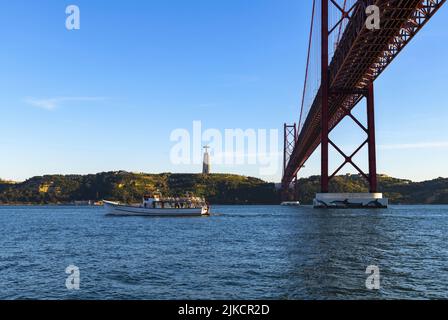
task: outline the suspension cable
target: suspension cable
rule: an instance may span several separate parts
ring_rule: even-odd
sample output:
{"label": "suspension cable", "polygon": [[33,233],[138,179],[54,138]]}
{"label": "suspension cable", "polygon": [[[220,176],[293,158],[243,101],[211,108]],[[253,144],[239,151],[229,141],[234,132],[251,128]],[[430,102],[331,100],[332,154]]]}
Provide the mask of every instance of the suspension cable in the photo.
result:
{"label": "suspension cable", "polygon": [[306,67],[304,84],[302,98],[300,114],[299,122],[297,130],[298,134],[300,133],[299,129],[300,131],[302,121],[305,99],[307,84],[309,68],[310,58],[311,49],[313,32],[314,22],[315,8],[315,4],[316,0],[313,0],[312,13],[310,32],[307,56],[307,62]]}
{"label": "suspension cable", "polygon": [[342,18],[343,20],[339,26],[339,29],[338,36],[336,44],[338,45],[339,44],[342,30],[342,26],[344,22],[345,18],[345,14],[347,2],[347,0],[344,0],[343,9],[344,13],[342,13]]}

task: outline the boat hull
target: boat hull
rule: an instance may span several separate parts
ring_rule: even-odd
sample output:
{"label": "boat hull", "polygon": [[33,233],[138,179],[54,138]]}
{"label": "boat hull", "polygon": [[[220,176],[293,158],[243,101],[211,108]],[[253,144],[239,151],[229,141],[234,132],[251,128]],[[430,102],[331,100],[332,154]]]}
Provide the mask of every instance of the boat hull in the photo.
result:
{"label": "boat hull", "polygon": [[205,216],[209,215],[209,211],[207,207],[197,208],[147,208],[134,206],[124,205],[119,204],[114,202],[104,201],[104,206],[107,215],[122,216],[154,216],[158,217],[169,216]]}

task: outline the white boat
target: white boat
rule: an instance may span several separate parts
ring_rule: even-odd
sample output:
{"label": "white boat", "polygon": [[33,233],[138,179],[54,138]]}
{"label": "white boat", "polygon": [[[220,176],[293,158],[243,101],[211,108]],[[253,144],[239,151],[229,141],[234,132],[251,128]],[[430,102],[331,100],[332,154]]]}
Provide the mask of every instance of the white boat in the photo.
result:
{"label": "white boat", "polygon": [[284,206],[300,206],[300,202],[298,201],[285,201],[287,202],[282,202],[281,205]]}
{"label": "white boat", "polygon": [[194,197],[178,198],[162,198],[161,195],[155,194],[156,195],[145,197],[143,199],[143,203],[139,205],[130,205],[120,204],[119,202],[103,201],[107,214],[107,215],[124,216],[155,216],[159,217],[168,216],[206,216],[210,215],[210,206],[202,199]]}

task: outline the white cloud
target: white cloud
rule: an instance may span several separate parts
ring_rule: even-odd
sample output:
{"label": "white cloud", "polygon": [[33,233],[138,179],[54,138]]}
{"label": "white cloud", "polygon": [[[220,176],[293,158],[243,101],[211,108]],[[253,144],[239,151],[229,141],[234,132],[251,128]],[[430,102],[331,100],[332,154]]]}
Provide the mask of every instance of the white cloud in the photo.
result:
{"label": "white cloud", "polygon": [[379,148],[385,150],[393,150],[414,149],[423,149],[444,148],[448,148],[448,141],[440,141],[438,142],[423,142],[419,143],[403,144],[380,145]]}
{"label": "white cloud", "polygon": [[25,98],[25,102],[30,105],[47,110],[53,110],[59,107],[64,103],[69,102],[86,102],[103,101],[107,98],[101,97],[59,97],[55,98],[48,98],[44,99],[30,98]]}

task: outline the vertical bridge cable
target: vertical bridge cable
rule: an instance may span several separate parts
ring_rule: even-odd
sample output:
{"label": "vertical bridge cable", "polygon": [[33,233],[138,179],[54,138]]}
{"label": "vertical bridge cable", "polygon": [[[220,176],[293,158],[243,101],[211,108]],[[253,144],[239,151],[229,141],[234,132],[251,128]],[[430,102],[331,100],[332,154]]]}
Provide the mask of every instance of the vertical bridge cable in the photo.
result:
{"label": "vertical bridge cable", "polygon": [[[340,44],[339,43],[341,38],[343,24],[342,22],[339,26],[338,35],[335,47]],[[346,11],[347,1],[348,0],[344,0],[343,7],[343,12],[344,10],[343,17],[342,16],[343,20],[345,18],[344,16]]]}
{"label": "vertical bridge cable", "polygon": [[316,0],[313,0],[312,11],[311,24],[310,29],[309,40],[307,56],[307,60],[306,67],[304,83],[303,90],[301,106],[299,122],[298,125],[297,130],[300,131],[303,118],[303,113],[305,101],[306,92],[307,86],[309,69],[310,61],[311,47],[312,43],[313,31],[314,22],[315,8],[315,4]]}

